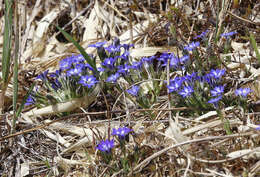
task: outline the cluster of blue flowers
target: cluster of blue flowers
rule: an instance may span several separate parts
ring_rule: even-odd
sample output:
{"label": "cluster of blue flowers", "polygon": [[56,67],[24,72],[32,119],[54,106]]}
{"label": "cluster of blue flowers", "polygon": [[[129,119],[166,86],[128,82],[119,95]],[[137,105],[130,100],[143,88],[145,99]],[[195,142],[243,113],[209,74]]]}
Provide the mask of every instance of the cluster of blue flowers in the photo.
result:
{"label": "cluster of blue flowers", "polygon": [[[126,137],[129,133],[133,131],[133,130],[127,127],[120,127],[117,129],[113,128],[112,133],[112,135],[117,136],[118,136],[118,137],[120,141],[124,141]],[[110,140],[107,140],[103,141],[103,140],[98,144],[96,148],[102,152],[109,153],[111,153],[111,149],[115,146],[114,141],[114,139]]]}
{"label": "cluster of blue flowers", "polygon": [[[216,109],[218,102],[222,99],[225,92],[226,86],[223,81],[223,77],[226,73],[226,69],[214,69],[195,72],[192,65],[195,60],[190,58],[195,56],[189,54],[196,50],[201,45],[199,41],[195,41],[183,47],[183,53],[187,55],[179,57],[172,53],[165,52],[158,56],[144,57],[137,61],[130,58],[129,49],[134,45],[126,44],[120,44],[120,41],[116,38],[111,45],[105,47],[106,42],[99,42],[95,44],[89,45],[89,47],[93,47],[97,49],[98,56],[91,56],[90,57],[96,64],[96,58],[99,57],[101,62],[99,66],[96,67],[99,73],[97,74],[95,69],[87,63],[86,59],[81,55],[76,55],[68,57],[60,61],[58,70],[53,73],[49,73],[48,70],[39,75],[36,79],[41,80],[47,88],[47,90],[54,93],[53,97],[59,102],[70,99],[74,97],[81,97],[95,87],[95,85],[102,81],[112,84],[116,84],[119,78],[122,77],[126,80],[131,87],[127,91],[128,94],[138,98],[143,98],[147,99],[142,93],[139,85],[135,83],[148,79],[162,79],[166,72],[166,66],[169,64],[170,71],[180,71],[181,74],[177,75],[174,79],[170,80],[170,84],[167,87],[169,93],[179,96],[179,99],[184,99],[191,103],[189,99],[194,98],[198,100],[198,97],[203,97],[202,101],[212,104]],[[252,91],[248,88],[240,88],[235,91],[235,95],[244,98]],[[37,95],[35,91],[27,99],[26,106],[37,102]],[[205,39],[205,38],[209,31],[207,30],[198,35],[193,39]],[[221,37],[227,38],[237,33],[235,32],[221,34]],[[156,93],[160,93],[160,90]]]}

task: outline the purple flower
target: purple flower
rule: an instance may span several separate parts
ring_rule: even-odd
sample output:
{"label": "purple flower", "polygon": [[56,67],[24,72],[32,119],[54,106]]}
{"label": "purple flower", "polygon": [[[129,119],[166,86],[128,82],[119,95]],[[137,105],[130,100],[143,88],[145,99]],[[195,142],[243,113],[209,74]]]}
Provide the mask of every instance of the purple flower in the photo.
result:
{"label": "purple flower", "polygon": [[80,55],[71,56],[70,59],[72,63],[80,63],[85,61],[85,57],[84,59],[83,55],[79,54]]}
{"label": "purple flower", "polygon": [[33,98],[30,94],[26,100],[25,106],[28,106],[35,103],[34,99]]}
{"label": "purple flower", "polygon": [[121,140],[125,138],[126,134],[127,135],[132,131],[134,131],[132,129],[125,127],[121,127],[123,128],[119,128],[117,129],[113,128],[112,133],[112,135],[116,136],[117,135],[120,140],[121,138]]}
{"label": "purple flower", "polygon": [[139,95],[138,94],[138,92],[140,88],[139,86],[135,85],[136,86],[132,86],[131,89],[128,89],[127,92],[132,95],[135,96]]}
{"label": "purple flower", "polygon": [[98,67],[97,70],[100,72],[104,72],[106,70],[102,67]]}
{"label": "purple flower", "polygon": [[246,97],[252,90],[249,88],[240,88],[235,91],[235,95],[238,96]]}
{"label": "purple flower", "polygon": [[212,95],[213,96],[217,96],[221,95],[224,91],[224,86],[217,86],[212,90],[210,91]]}
{"label": "purple flower", "polygon": [[216,107],[217,107],[217,103],[222,99],[222,96],[218,96],[220,97],[213,98],[208,101],[208,103],[212,104]]}
{"label": "purple flower", "polygon": [[55,90],[57,90],[62,87],[62,86],[59,80],[56,78],[54,82],[51,83],[52,88]]}
{"label": "purple flower", "polygon": [[184,98],[190,96],[192,92],[193,93],[194,92],[193,88],[191,86],[187,86],[183,88],[184,89],[180,91],[179,94]]}
{"label": "purple flower", "polygon": [[235,31],[227,33],[223,33],[219,36],[226,38],[230,38],[228,37],[235,35],[233,34],[237,34],[237,32]]}
{"label": "purple flower", "polygon": [[120,74],[118,73],[116,73],[111,75],[107,78],[106,82],[108,82],[115,83],[120,76]]}
{"label": "purple flower", "polygon": [[193,50],[199,46],[201,44],[198,42],[193,42],[188,45],[184,47],[184,50],[192,51]]}
{"label": "purple flower", "polygon": [[43,81],[46,81],[47,79],[47,77],[49,70],[47,70],[37,76],[36,79],[36,80],[39,79]]}
{"label": "purple flower", "polygon": [[111,58],[106,58],[102,64],[104,66],[110,68],[108,69],[113,69],[114,68],[114,64],[116,60],[114,59],[116,58],[109,57]]}
{"label": "purple flower", "polygon": [[175,78],[174,80],[169,83],[171,84],[166,87],[169,89],[169,93],[176,91],[182,86],[183,80],[179,78]]}
{"label": "purple flower", "polygon": [[74,67],[76,68],[73,68],[67,71],[67,75],[70,76],[76,75],[80,75],[84,66],[83,64],[78,64]]}
{"label": "purple flower", "polygon": [[59,62],[60,66],[60,68],[62,71],[65,70],[70,69],[72,65],[72,62],[71,57],[67,57],[69,58],[66,58],[62,60]]}
{"label": "purple flower", "polygon": [[180,62],[183,64],[185,64],[189,59],[189,55],[184,55],[184,56],[180,58]]}
{"label": "purple flower", "polygon": [[106,49],[109,53],[113,53],[120,52],[120,46],[111,45],[105,48],[105,51]]}
{"label": "purple flower", "polygon": [[122,47],[126,50],[124,51],[129,51],[130,47],[133,47],[135,45],[131,44],[122,44],[121,47]]}
{"label": "purple flower", "polygon": [[127,64],[123,65],[118,66],[118,73],[122,74],[126,74],[129,73],[130,69],[130,66]]}
{"label": "purple flower", "polygon": [[125,51],[120,57],[121,58],[124,60],[128,61],[129,55],[130,55],[129,51]]}
{"label": "purple flower", "polygon": [[104,44],[106,44],[106,41],[102,42],[98,42],[94,44],[89,45],[88,47],[100,48],[103,47]]}
{"label": "purple flower", "polygon": [[142,62],[140,61],[138,62],[133,62],[131,66],[131,69],[140,70],[142,66]]}
{"label": "purple flower", "polygon": [[209,74],[210,74],[210,76],[216,79],[220,79],[225,73],[225,69],[219,70],[221,69],[215,69],[217,70],[212,69]]}
{"label": "purple flower", "polygon": [[172,53],[169,57],[170,57],[170,67],[172,67],[177,68],[180,64],[180,59],[177,57]]}
{"label": "purple flower", "polygon": [[203,38],[204,38],[209,31],[210,30],[207,30],[203,32],[199,35],[195,37],[194,38],[194,39]]}
{"label": "purple flower", "polygon": [[96,148],[101,151],[106,153],[110,153],[112,148],[114,147],[114,140],[107,140],[103,141],[103,139],[97,146]]}
{"label": "purple flower", "polygon": [[81,84],[84,86],[88,86],[86,87],[90,88],[92,87],[98,82],[95,77],[91,75],[92,76],[85,75],[87,76],[81,76],[79,82]]}

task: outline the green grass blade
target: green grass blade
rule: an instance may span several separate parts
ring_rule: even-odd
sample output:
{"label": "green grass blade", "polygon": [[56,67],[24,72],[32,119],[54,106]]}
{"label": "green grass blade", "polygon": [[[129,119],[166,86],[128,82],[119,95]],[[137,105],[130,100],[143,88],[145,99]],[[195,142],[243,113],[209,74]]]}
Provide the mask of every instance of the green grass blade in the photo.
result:
{"label": "green grass blade", "polygon": [[13,74],[14,72],[13,79],[13,109],[14,115],[13,119],[12,132],[13,134],[15,131],[15,127],[17,118],[16,115],[17,104],[18,90],[18,66],[19,48],[19,17],[17,12],[18,10],[17,4],[18,5],[15,1],[14,19],[14,23],[15,39],[14,59],[14,65]]}
{"label": "green grass blade", "polygon": [[35,85],[35,83],[33,83],[33,84],[28,91],[26,95],[22,101],[22,102],[20,106],[17,110],[16,115],[16,117],[19,117],[21,113],[22,109],[23,109],[27,99],[32,91]]}
{"label": "green grass blade", "polygon": [[6,87],[8,80],[10,69],[10,61],[11,45],[11,41],[12,23],[12,0],[5,0],[5,19],[4,36],[3,46],[2,61],[2,78],[4,86],[5,87]]}
{"label": "green grass blade", "polygon": [[250,41],[253,48],[256,54],[256,56],[258,60],[258,61],[260,65],[260,56],[257,45],[255,38],[253,34],[254,33],[250,33]]}
{"label": "green grass blade", "polygon": [[71,42],[76,46],[79,51],[87,61],[89,65],[93,68],[96,74],[98,74],[97,67],[96,69],[96,64],[89,56],[85,51],[84,48],[81,47],[78,42],[77,42],[73,39],[71,35],[70,35],[61,28],[57,26],[56,26],[60,32],[64,35],[67,40]]}

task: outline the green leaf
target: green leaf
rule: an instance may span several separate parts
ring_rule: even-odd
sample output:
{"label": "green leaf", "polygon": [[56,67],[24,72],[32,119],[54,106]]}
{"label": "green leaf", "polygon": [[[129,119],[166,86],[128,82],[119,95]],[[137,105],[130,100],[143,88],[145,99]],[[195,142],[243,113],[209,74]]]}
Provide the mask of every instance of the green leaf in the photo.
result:
{"label": "green leaf", "polygon": [[89,56],[85,51],[84,48],[79,45],[79,43],[78,43],[73,39],[71,35],[70,35],[61,28],[57,26],[56,26],[58,29],[64,36],[67,40],[71,42],[76,46],[79,51],[87,61],[90,66],[94,69],[96,75],[97,73],[98,75],[97,67],[96,69],[96,64]]}
{"label": "green leaf", "polygon": [[8,84],[8,81],[10,69],[10,63],[11,45],[11,41],[12,23],[12,0],[5,0],[5,18],[4,35],[3,45],[2,62],[2,76],[4,87]]}
{"label": "green leaf", "polygon": [[22,110],[23,109],[27,99],[31,93],[35,85],[35,83],[33,83],[33,84],[30,88],[26,95],[22,101],[22,102],[16,113],[16,117],[19,117]]}

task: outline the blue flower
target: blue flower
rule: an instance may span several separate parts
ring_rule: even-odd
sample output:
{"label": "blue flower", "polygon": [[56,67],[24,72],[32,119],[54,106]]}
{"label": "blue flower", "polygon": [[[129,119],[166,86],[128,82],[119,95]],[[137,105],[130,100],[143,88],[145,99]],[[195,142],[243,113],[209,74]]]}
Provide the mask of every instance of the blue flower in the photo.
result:
{"label": "blue flower", "polygon": [[57,90],[62,87],[62,86],[59,80],[56,78],[54,82],[51,83],[52,88],[55,90]]}
{"label": "blue flower", "polygon": [[183,64],[185,64],[189,59],[190,58],[189,55],[184,55],[184,56],[180,58],[180,62]]}
{"label": "blue flower", "polygon": [[85,57],[84,59],[83,55],[79,54],[80,55],[71,56],[71,57],[70,59],[72,63],[81,63],[85,61]]}
{"label": "blue flower", "polygon": [[235,91],[235,95],[238,96],[246,97],[252,90],[249,88],[240,88],[236,90]]}
{"label": "blue flower", "polygon": [[218,97],[210,99],[208,102],[208,103],[212,104],[216,107],[217,107],[217,103],[222,99],[222,96],[218,96]]}
{"label": "blue flower", "polygon": [[120,76],[120,74],[118,73],[116,73],[111,75],[107,78],[106,82],[108,82],[115,83]]}
{"label": "blue flower", "polygon": [[224,86],[217,86],[212,90],[210,91],[212,95],[213,96],[217,96],[221,95],[224,91]]}
{"label": "blue flower", "polygon": [[111,45],[107,47],[106,46],[105,50],[112,54],[113,53],[120,52],[120,46]]}
{"label": "blue flower", "polygon": [[122,44],[121,47],[122,47],[126,50],[124,51],[129,51],[130,47],[133,47],[135,45],[133,44]]}
{"label": "blue flower", "polygon": [[182,86],[183,80],[179,78],[175,78],[174,80],[169,83],[171,84],[166,87],[169,89],[169,93],[179,90],[180,87]]}
{"label": "blue flower", "polygon": [[81,85],[86,86],[89,88],[93,87],[98,81],[97,81],[95,77],[91,75],[92,76],[85,75],[87,76],[81,76],[79,82],[79,84],[83,84]]}
{"label": "blue flower", "polygon": [[119,57],[122,58],[124,60],[128,61],[130,53],[128,52],[130,51],[126,51]]}
{"label": "blue flower", "polygon": [[58,77],[61,75],[61,69],[57,70],[56,69],[55,73],[50,73],[50,75],[49,76],[53,78]]}
{"label": "blue flower", "polygon": [[180,59],[177,57],[172,53],[169,57],[170,57],[170,67],[178,68],[178,67],[180,64]]}
{"label": "blue flower", "polygon": [[111,58],[106,58],[102,64],[104,66],[110,68],[108,69],[113,69],[114,68],[114,64],[116,60],[114,59],[116,58],[109,57]]}
{"label": "blue flower", "polygon": [[106,153],[110,153],[112,148],[114,147],[114,140],[107,140],[103,141],[103,139],[97,146],[96,148],[101,151]]}
{"label": "blue flower", "polygon": [[195,36],[197,37],[193,37],[195,38],[193,39],[204,38],[209,31],[210,30],[207,30],[201,33],[202,34]]}
{"label": "blue flower", "polygon": [[106,41],[102,42],[98,42],[94,44],[89,45],[88,47],[100,48],[103,47],[104,44],[106,44]]}
{"label": "blue flower", "polygon": [[131,89],[128,89],[127,92],[132,95],[135,96],[137,96],[140,88],[139,86],[135,85],[136,86],[132,86]]}
{"label": "blue flower", "polygon": [[117,72],[121,74],[125,74],[129,73],[130,69],[130,66],[127,64],[123,65],[118,66],[118,71]]}
{"label": "blue flower", "polygon": [[179,94],[184,98],[190,96],[192,92],[193,93],[194,92],[193,88],[191,86],[187,86],[183,88],[184,89],[180,91]]}
{"label": "blue flower", "polygon": [[25,105],[26,106],[28,106],[35,103],[35,102],[32,96],[30,94],[26,100]]}
{"label": "blue flower", "polygon": [[67,71],[67,75],[70,76],[76,75],[80,75],[84,66],[83,64],[78,64],[74,67],[76,68],[73,68]]}
{"label": "blue flower", "polygon": [[37,76],[36,79],[36,80],[39,79],[43,81],[46,81],[47,79],[47,77],[49,70],[47,70]]}
{"label": "blue flower", "polygon": [[233,34],[237,34],[237,32],[235,31],[227,33],[223,33],[219,36],[226,38],[230,38],[228,37],[235,35]]}
{"label": "blue flower", "polygon": [[184,47],[184,50],[192,51],[193,50],[199,46],[201,44],[198,42],[193,42],[188,45]]}
{"label": "blue flower", "polygon": [[142,67],[142,62],[140,61],[138,62],[133,62],[131,66],[131,69],[140,70]]}
{"label": "blue flower", "polygon": [[209,74],[210,74],[210,76],[216,79],[220,79],[225,73],[225,69],[215,69],[217,70],[212,69]]}
{"label": "blue flower", "polygon": [[104,72],[106,70],[102,67],[98,67],[97,70],[100,72]]}
{"label": "blue flower", "polygon": [[59,63],[60,65],[60,69],[62,70],[66,70],[71,68],[72,64],[72,62],[71,57],[67,57],[69,58],[66,58],[60,61]]}
{"label": "blue flower", "polygon": [[126,135],[127,135],[132,131],[134,131],[132,129],[125,127],[121,127],[123,128],[119,128],[117,129],[113,128],[112,133],[112,135],[117,136],[118,136],[118,138],[122,140],[123,139],[124,139]]}

